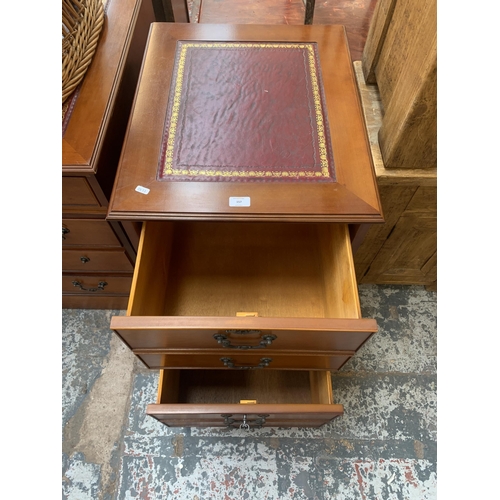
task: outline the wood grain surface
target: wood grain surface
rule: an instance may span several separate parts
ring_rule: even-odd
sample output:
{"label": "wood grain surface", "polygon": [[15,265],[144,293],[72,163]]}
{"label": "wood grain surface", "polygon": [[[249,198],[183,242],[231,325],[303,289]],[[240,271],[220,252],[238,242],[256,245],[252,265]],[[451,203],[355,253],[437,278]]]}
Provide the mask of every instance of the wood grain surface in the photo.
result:
{"label": "wood grain surface", "polygon": [[[227,371],[213,370],[180,370],[161,370],[157,404],[147,405],[147,414],[170,426],[227,427],[226,415],[234,418],[236,428],[243,420],[243,414],[251,426],[258,420],[260,416],[265,415],[265,426],[294,426],[317,427],[343,414],[343,406],[334,404],[331,387],[330,373],[326,371],[319,371],[310,376],[310,371],[232,371],[229,375]],[[241,399],[256,400],[256,404],[238,404]]]}
{"label": "wood grain surface", "polygon": [[380,147],[386,169],[434,169],[437,163],[437,11],[436,0],[425,0],[421,2],[413,2],[409,0],[380,0],[371,25],[364,52],[363,67],[366,81],[372,83],[376,81],[385,112],[379,134]]}
{"label": "wood grain surface", "polygon": [[[265,223],[194,222],[147,221],[143,228],[128,315],[133,322],[133,316],[228,316],[234,322],[259,324],[266,317],[341,318],[360,318],[359,302],[349,241],[349,234],[346,225]],[[257,311],[260,317],[235,317],[240,311]]]}

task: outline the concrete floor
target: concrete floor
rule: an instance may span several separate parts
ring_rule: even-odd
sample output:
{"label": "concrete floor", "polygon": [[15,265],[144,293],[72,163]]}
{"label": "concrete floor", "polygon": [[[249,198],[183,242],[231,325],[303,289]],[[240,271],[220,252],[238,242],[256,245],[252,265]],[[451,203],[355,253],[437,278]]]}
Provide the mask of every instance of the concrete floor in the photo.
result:
{"label": "concrete floor", "polygon": [[190,500],[282,500],[286,499],[385,500],[435,500],[436,493],[436,294],[418,286],[361,285],[359,289],[363,316],[377,319],[379,330],[333,379],[335,401],[344,405],[345,415],[320,429],[287,429],[265,428],[251,431],[204,429],[169,429],[145,414],[146,404],[155,402],[158,374],[145,369],[109,328],[110,317],[124,311],[63,310],[63,416],[62,420],[63,498],[70,500],[161,499]]}

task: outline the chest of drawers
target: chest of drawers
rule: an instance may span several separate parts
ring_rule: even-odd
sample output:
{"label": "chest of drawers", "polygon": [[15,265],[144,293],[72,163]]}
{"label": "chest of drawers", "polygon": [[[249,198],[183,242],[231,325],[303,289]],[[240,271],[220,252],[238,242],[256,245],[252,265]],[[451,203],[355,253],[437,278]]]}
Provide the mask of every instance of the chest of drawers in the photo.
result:
{"label": "chest of drawers", "polygon": [[108,0],[105,4],[105,19],[97,50],[83,81],[63,106],[62,171],[62,280],[63,308],[126,308],[141,224],[105,220],[123,139],[132,103],[150,23],[154,21],[151,2],[144,0]]}
{"label": "chest of drawers", "polygon": [[[377,329],[375,320],[361,318],[352,253],[352,236],[360,224],[383,222],[364,125],[343,27],[337,26],[165,25],[153,24],[108,214],[108,221],[143,221],[127,314],[112,318],[111,327],[148,368],[161,371],[157,402],[148,406],[147,413],[169,426],[319,426],[344,413],[342,405],[334,404],[330,372],[341,368]],[[169,145],[165,145],[165,128],[173,135],[172,123],[184,108],[175,106],[175,92],[183,89],[178,76],[184,65],[182,47],[212,47],[214,42],[223,44],[223,50],[232,50],[234,42],[275,48],[275,44],[314,45],[321,66],[323,114],[330,119],[324,131],[331,139],[335,170],[332,182],[317,182],[249,180],[162,179],[158,169],[159,158],[168,158]],[[186,76],[195,71],[186,55]],[[261,136],[272,142],[277,131]],[[319,120],[317,106],[308,109]],[[195,138],[200,139],[208,134],[204,129]],[[180,118],[179,127],[190,128]],[[272,92],[274,88],[266,84],[264,91]],[[218,126],[215,136],[224,134]]]}

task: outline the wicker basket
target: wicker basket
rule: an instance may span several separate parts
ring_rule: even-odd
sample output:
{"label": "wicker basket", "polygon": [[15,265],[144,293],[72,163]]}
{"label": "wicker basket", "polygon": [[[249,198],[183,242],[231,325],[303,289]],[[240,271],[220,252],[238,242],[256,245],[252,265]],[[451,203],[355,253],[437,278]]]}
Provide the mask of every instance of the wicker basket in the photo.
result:
{"label": "wicker basket", "polygon": [[62,0],[62,104],[70,96],[82,80],[96,50],[100,33],[104,23],[104,9],[102,0]]}

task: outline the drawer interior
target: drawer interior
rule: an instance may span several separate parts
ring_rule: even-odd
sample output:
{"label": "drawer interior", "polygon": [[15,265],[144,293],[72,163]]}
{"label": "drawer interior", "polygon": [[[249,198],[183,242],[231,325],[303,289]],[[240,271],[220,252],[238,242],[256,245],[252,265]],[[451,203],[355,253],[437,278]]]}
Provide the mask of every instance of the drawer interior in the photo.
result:
{"label": "drawer interior", "polygon": [[254,312],[263,317],[344,318],[360,318],[358,295],[348,229],[346,224],[316,223],[157,221],[149,221],[144,224],[128,312],[129,316],[234,316],[242,312]]}
{"label": "drawer interior", "polygon": [[251,428],[264,426],[275,427],[318,427],[343,414],[343,406],[333,402],[330,371],[316,372],[301,371],[296,373],[269,371],[233,372],[229,374],[217,370],[206,372],[199,370],[160,370],[160,379],[157,403],[148,405],[146,413],[169,427],[239,427],[246,422]]}
{"label": "drawer interior", "polygon": [[[157,404],[239,404],[241,400],[255,400],[257,404],[333,404],[333,398],[331,386],[331,375],[329,371],[321,371],[317,372],[307,371],[252,370],[245,371],[201,370],[169,370],[160,370],[160,378]],[[244,406],[251,410],[252,405]]]}

